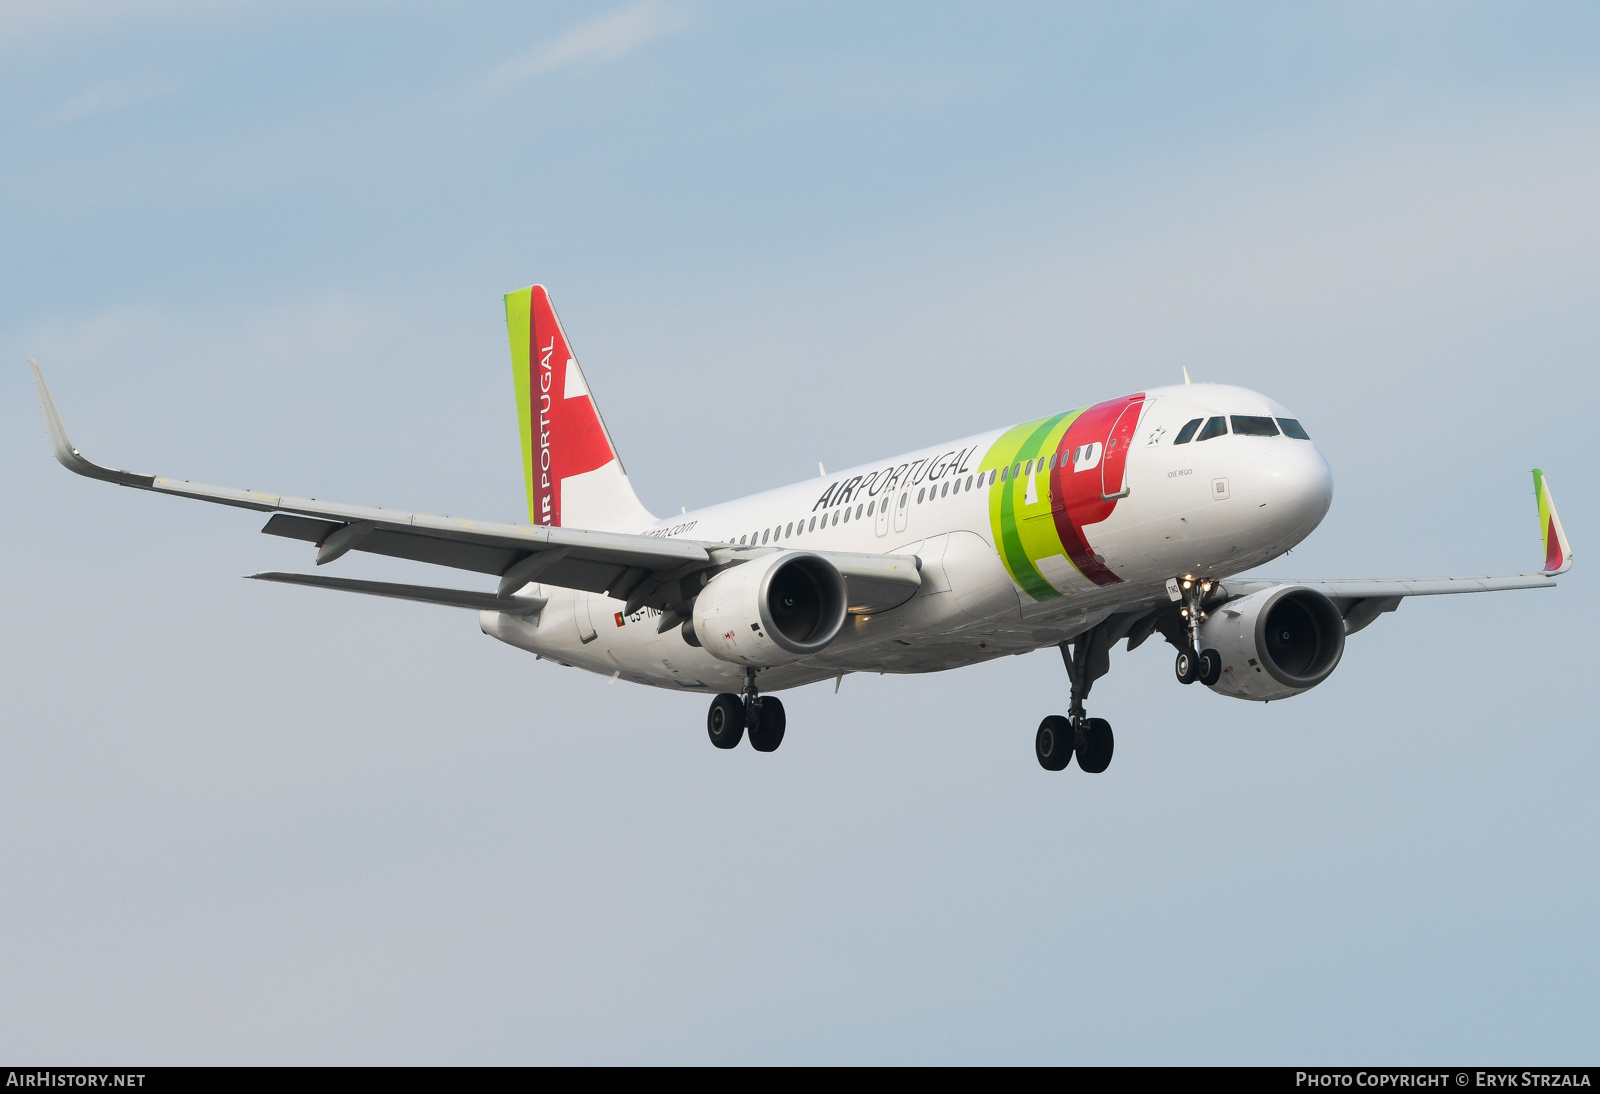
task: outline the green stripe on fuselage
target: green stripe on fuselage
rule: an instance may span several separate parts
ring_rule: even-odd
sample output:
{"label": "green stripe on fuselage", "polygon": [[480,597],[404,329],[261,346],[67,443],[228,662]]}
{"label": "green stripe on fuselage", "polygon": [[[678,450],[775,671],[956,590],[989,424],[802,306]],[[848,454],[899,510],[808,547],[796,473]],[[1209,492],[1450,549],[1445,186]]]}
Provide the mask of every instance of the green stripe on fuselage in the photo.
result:
{"label": "green stripe on fuselage", "polygon": [[[998,480],[988,489],[991,526],[1001,560],[1016,583],[1035,600],[1042,601],[1062,595],[1040,573],[1035,563],[1038,559],[1066,553],[1051,517],[1048,473],[1036,472],[1036,501],[1030,506],[1026,501],[1027,476],[1010,476],[1003,482]],[[1026,464],[1030,460],[1043,460],[1055,449],[1074,420],[1082,413],[1081,409],[1014,426],[992,445],[979,467],[981,471]]]}

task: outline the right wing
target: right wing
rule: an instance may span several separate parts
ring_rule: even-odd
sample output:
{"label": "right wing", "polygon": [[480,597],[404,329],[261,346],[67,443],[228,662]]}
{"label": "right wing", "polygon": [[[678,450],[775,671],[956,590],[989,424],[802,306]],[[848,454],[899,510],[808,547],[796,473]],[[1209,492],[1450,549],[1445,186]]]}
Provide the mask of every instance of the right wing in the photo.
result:
{"label": "right wing", "polygon": [[[774,550],[642,535],[453,518],[181,481],[109,468],[90,462],[72,443],[37,362],[29,360],[55,456],[66,468],[80,475],[125,486],[275,514],[261,531],[317,545],[317,565],[334,561],[350,551],[372,553],[492,575],[501,579],[490,607],[517,612],[534,610],[511,595],[532,581],[597,593],[626,601],[628,615],[646,605],[663,610],[691,601],[713,572]],[[884,611],[909,599],[920,585],[920,561],[913,557],[818,551],[838,568],[847,581],[852,611]],[[468,600],[488,594],[462,592],[454,599],[439,599],[455,591],[419,586],[395,586],[404,592],[355,587],[358,583],[290,575],[260,575],[268,579],[465,606]]]}

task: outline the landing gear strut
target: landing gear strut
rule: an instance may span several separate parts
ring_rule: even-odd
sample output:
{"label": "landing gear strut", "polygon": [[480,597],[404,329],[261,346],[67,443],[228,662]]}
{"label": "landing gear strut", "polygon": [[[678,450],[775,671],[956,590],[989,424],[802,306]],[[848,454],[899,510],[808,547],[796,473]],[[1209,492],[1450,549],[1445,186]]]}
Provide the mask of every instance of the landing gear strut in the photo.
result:
{"label": "landing gear strut", "polygon": [[1103,719],[1087,717],[1084,704],[1093,682],[1109,670],[1109,646],[1114,640],[1104,627],[1098,625],[1074,640],[1063,641],[1059,645],[1071,686],[1069,716],[1049,716],[1042,721],[1036,735],[1036,758],[1045,770],[1056,771],[1064,769],[1076,753],[1080,769],[1090,773],[1101,773],[1109,766],[1114,748],[1114,738],[1110,724]]}
{"label": "landing gear strut", "polygon": [[1200,650],[1200,623],[1207,616],[1202,606],[1203,598],[1211,592],[1213,585],[1212,581],[1186,576],[1178,580],[1185,606],[1181,611],[1188,639],[1187,646],[1180,646],[1174,665],[1175,675],[1180,683],[1187,685],[1197,681],[1207,686],[1215,684],[1221,676],[1222,664],[1220,653],[1213,649]]}
{"label": "landing gear strut", "polygon": [[744,684],[740,694],[722,693],[713,700],[708,715],[708,733],[713,744],[718,748],[731,749],[738,745],[748,731],[751,747],[760,752],[774,752],[782,742],[786,724],[785,711],[779,698],[760,696],[756,680],[756,670],[748,667]]}

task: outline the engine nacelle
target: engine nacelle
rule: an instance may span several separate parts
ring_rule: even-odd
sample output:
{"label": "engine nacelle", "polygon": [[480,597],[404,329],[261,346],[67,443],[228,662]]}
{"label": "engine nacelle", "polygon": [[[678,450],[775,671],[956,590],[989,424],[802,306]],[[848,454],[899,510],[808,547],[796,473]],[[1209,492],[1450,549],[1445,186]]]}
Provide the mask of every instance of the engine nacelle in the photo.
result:
{"label": "engine nacelle", "polygon": [[1200,628],[1202,648],[1215,649],[1222,658],[1222,674],[1211,690],[1235,698],[1269,702],[1299,694],[1324,681],[1338,664],[1344,648],[1345,626],[1342,614],[1331,600],[1313,589],[1284,584],[1269,588],[1209,610]]}
{"label": "engine nacelle", "polygon": [[721,660],[758,667],[782,664],[821,651],[839,634],[848,608],[846,582],[837,569],[823,557],[806,551],[783,551],[755,559],[717,574],[695,599],[692,621],[693,630],[702,648]]}

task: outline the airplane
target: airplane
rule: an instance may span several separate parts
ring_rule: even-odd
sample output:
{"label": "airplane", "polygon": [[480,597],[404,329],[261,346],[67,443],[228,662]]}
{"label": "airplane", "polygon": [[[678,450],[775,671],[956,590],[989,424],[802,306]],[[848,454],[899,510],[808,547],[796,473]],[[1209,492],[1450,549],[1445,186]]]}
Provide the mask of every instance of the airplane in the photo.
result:
{"label": "airplane", "polygon": [[529,523],[462,519],[193,483],[102,467],[74,448],[37,363],[30,360],[55,457],[72,472],[119,485],[272,513],[262,532],[314,544],[318,567],[360,551],[496,577],[494,592],[286,572],[256,573],[251,578],[477,610],[483,633],[556,664],[666,689],[712,694],[706,727],[713,746],[774,752],[784,739],[787,718],[776,692],[857,673],[933,673],[1051,646],[1059,647],[1071,688],[1068,714],[1045,716],[1035,734],[1036,759],[1045,770],[1106,771],[1115,747],[1108,721],[1087,716],[1085,701],[1119,640],[1131,651],[1156,633],[1176,648],[1176,679],[1232,698],[1265,702],[1299,695],[1327,679],[1341,661],[1346,639],[1410,596],[1553,587],[1573,556],[1542,471],[1532,471],[1546,559],[1540,571],[1502,576],[1408,580],[1276,580],[1236,576],[1284,554],[1316,529],[1333,500],[1330,468],[1299,419],[1279,403],[1242,387],[1188,383],[1159,387],[963,438],[662,520],[640,504],[544,286],[505,295]]}

